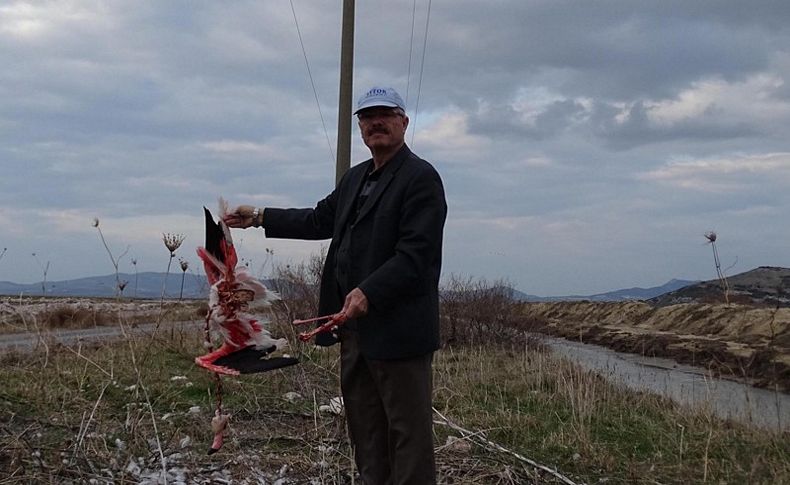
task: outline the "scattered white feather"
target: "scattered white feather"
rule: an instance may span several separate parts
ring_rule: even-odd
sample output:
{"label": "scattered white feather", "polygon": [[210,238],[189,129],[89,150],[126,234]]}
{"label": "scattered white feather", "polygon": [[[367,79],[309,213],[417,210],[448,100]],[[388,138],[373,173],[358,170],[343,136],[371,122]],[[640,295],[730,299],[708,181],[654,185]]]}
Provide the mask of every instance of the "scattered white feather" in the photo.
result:
{"label": "scattered white feather", "polygon": [[190,436],[186,436],[180,440],[179,443],[180,448],[184,449],[190,446],[192,441]]}
{"label": "scattered white feather", "polygon": [[125,470],[126,472],[127,473],[133,476],[139,476],[141,472],[141,469],[139,465],[135,462],[134,458],[130,458],[130,460]]}
{"label": "scattered white feather", "polygon": [[291,391],[283,395],[283,399],[291,403],[293,403],[302,399],[303,399],[303,396],[296,392]]}
{"label": "scattered white feather", "polygon": [[330,399],[329,406],[332,413],[339,415],[343,413],[344,405],[342,397],[335,397]]}
{"label": "scattered white feather", "polygon": [[335,397],[329,400],[329,404],[321,405],[319,407],[319,411],[325,413],[339,415],[343,414],[343,401],[342,397]]}
{"label": "scattered white feather", "polygon": [[218,199],[219,213],[220,218],[224,218],[228,213],[229,209],[229,204],[221,195]]}
{"label": "scattered white feather", "polygon": [[466,440],[459,438],[455,436],[448,436],[445,443],[445,448],[460,453],[467,453],[471,452],[472,447],[470,442]]}

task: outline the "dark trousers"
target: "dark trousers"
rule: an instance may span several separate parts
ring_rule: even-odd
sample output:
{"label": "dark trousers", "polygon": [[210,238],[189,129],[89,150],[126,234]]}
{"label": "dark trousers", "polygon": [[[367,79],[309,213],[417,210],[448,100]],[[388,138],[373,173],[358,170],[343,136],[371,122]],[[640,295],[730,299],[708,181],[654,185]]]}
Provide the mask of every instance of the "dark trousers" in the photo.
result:
{"label": "dark trousers", "polygon": [[415,358],[399,360],[368,360],[360,354],[357,331],[344,329],[341,333],[341,385],[349,432],[354,452],[357,468],[365,485],[401,485],[405,484],[428,485],[436,483],[432,425],[432,353]]}

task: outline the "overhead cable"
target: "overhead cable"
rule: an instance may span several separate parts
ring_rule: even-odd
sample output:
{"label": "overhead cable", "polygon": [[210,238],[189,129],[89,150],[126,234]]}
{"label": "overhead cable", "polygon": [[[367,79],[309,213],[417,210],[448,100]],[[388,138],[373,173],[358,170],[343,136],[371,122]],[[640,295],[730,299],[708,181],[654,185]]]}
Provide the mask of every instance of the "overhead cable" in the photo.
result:
{"label": "overhead cable", "polygon": [[412,56],[413,50],[414,32],[416,12],[416,0],[413,0],[413,6],[411,27],[411,31],[409,47],[409,56],[407,76],[406,98],[405,99],[406,104],[408,107],[410,80],[411,74]]}
{"label": "overhead cable", "polygon": [[428,4],[425,28],[421,63],[418,81],[417,97],[414,112],[414,126],[412,130],[412,144],[413,144],[416,131],[416,123],[418,112],[421,89],[425,61],[430,19],[431,6],[432,0],[428,0]]}
{"label": "overhead cable", "polygon": [[322,112],[317,92],[311,71],[310,66],[301,34],[298,21],[293,2],[293,0],[290,0],[290,4],[297,32],[304,58],[315,99],[319,114],[330,152],[330,155],[334,163],[335,162],[334,152],[326,126]]}

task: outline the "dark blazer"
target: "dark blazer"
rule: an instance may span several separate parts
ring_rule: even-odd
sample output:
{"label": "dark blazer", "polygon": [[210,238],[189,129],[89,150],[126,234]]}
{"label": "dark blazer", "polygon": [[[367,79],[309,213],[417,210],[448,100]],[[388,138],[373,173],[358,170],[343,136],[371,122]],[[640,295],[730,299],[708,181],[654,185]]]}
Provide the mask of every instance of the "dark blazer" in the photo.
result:
{"label": "dark blazer", "polygon": [[[358,286],[368,298],[369,313],[356,321],[362,354],[371,359],[398,359],[424,355],[439,348],[438,286],[441,267],[442,240],[447,208],[442,182],[434,167],[413,154],[405,144],[383,168],[376,186],[355,218],[355,205],[358,194],[372,163],[371,159],[355,166],[346,173],[335,190],[311,209],[265,209],[263,221],[266,237],[315,240],[331,238],[321,282],[319,312],[323,315],[341,311],[345,297],[339,289],[342,280],[345,293]],[[316,340],[317,345],[331,345],[337,341],[331,334],[321,334]],[[349,238],[342,244],[346,230]]]}

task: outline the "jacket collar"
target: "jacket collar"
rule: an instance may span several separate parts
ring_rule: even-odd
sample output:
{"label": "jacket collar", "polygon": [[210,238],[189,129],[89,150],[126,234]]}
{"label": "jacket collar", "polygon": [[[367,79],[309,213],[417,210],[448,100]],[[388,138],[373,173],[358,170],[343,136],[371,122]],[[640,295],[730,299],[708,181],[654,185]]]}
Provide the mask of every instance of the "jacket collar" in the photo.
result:
{"label": "jacket collar", "polygon": [[[410,157],[412,153],[405,143],[400,150],[380,169],[382,172],[374,190],[369,196],[365,204],[361,209],[357,220],[365,216],[375,204],[387,186],[391,181],[406,159]],[[372,157],[361,164],[363,165],[357,173],[355,179],[350,181],[353,197],[345,206],[339,222],[341,228],[345,228],[347,221],[351,214],[358,195],[369,171],[374,170]]]}
{"label": "jacket collar", "polygon": [[[406,159],[410,157],[412,153],[405,143],[400,149],[384,166],[380,168],[381,174],[372,193],[368,197],[360,211],[357,221],[361,219],[370,211],[403,164]],[[362,177],[359,184],[364,183],[365,177]],[[373,169],[369,165],[366,169]],[[369,164],[373,163],[371,158]],[[357,189],[361,188],[358,185]]]}

